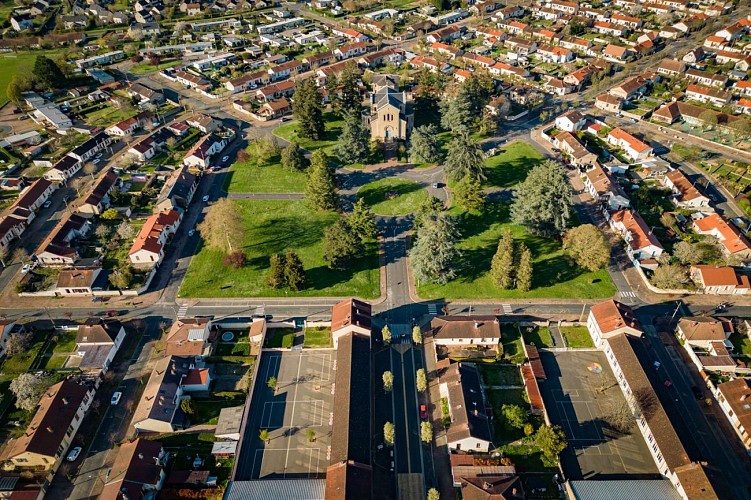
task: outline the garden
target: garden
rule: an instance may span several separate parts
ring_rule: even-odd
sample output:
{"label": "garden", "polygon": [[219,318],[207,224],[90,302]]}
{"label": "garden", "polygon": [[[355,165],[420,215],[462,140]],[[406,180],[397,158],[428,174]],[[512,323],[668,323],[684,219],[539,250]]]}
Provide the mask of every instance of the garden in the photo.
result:
{"label": "garden", "polygon": [[304,347],[309,348],[325,348],[332,347],[333,343],[332,344],[331,327],[307,327],[304,332]]}

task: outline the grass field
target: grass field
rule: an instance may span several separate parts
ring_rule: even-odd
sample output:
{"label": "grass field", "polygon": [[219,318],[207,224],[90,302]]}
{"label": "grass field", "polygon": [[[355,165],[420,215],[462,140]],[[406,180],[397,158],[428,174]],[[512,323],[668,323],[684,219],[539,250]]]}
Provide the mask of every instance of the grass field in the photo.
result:
{"label": "grass field", "polygon": [[107,106],[99,110],[93,112],[86,115],[85,120],[90,126],[99,126],[104,127],[112,125],[135,115],[135,110],[123,108],[119,109],[114,106]]}
{"label": "grass field", "polygon": [[293,328],[276,328],[274,329],[269,329],[266,335],[264,345],[265,348],[288,348],[293,347],[295,335]]}
{"label": "grass field", "polygon": [[481,373],[484,384],[489,385],[522,385],[521,375],[518,367],[498,364],[478,364],[477,366]]}
{"label": "grass field", "polygon": [[325,347],[331,347],[332,345],[331,331],[330,327],[311,327],[305,329],[304,336],[304,347],[316,348]]}
{"label": "grass field", "polygon": [[522,327],[524,342],[534,344],[537,348],[546,347],[554,347],[552,336],[548,328],[534,327]]}
{"label": "grass field", "polygon": [[362,198],[375,214],[389,216],[405,215],[415,212],[422,202],[427,199],[427,193],[417,182],[394,178],[386,178],[366,184],[358,191],[358,198]]}
{"label": "grass field", "polygon": [[237,162],[231,166],[225,181],[225,191],[232,193],[236,192],[279,193],[300,193],[304,192],[307,181],[306,173],[282,168],[279,155],[271,159],[267,165],[259,166],[251,153],[251,159],[246,162]]}
{"label": "grass field", "polygon": [[[377,246],[371,243],[351,269],[344,271],[330,270],[323,259],[323,231],[338,219],[339,215],[329,212],[317,212],[309,208],[304,201],[286,201],[236,200],[237,214],[242,220],[245,230],[244,251],[248,260],[247,265],[240,269],[223,266],[223,254],[219,251],[202,246],[192,261],[180,291],[180,296],[187,297],[350,296],[373,298],[380,294]],[[303,289],[298,292],[273,289],[267,287],[264,282],[268,272],[270,255],[292,249],[299,255],[305,268],[306,282]]]}
{"label": "grass field", "polygon": [[136,64],[130,68],[129,72],[138,75],[142,75],[154,72],[159,71],[179,65],[182,61],[180,59],[162,62],[157,66],[152,65],[149,61],[146,61]]}
{"label": "grass field", "polygon": [[593,348],[594,346],[591,336],[586,326],[571,326],[569,327],[559,327],[560,330],[568,347],[579,348]]}
{"label": "grass field", "polygon": [[[450,299],[503,298],[587,298],[591,299],[609,297],[615,293],[615,289],[606,270],[601,270],[594,273],[578,268],[570,257],[565,255],[560,240],[530,235],[523,227],[510,223],[509,204],[500,202],[486,204],[484,211],[478,214],[463,213],[456,209],[452,209],[453,215],[457,216],[462,236],[457,246],[463,252],[458,264],[457,278],[444,285],[436,284],[423,284],[418,287],[419,296],[425,299],[445,298]],[[493,284],[488,274],[501,232],[505,228],[511,229],[517,241],[523,241],[530,249],[533,255],[534,272],[532,289],[525,293],[515,290],[501,290]]]}
{"label": "grass field", "polygon": [[543,162],[543,158],[532,146],[524,142],[518,141],[508,145],[500,150],[498,154],[487,159],[485,163],[485,172],[487,179],[484,184],[487,187],[493,186],[507,188],[511,187],[523,181],[531,169]]}
{"label": "grass field", "polygon": [[[0,74],[0,106],[4,105],[8,102],[7,91],[7,87],[15,74],[25,69],[32,69],[38,53],[20,52],[19,53],[7,54],[0,57],[0,64],[4,70]],[[6,3],[1,5],[5,7]]]}
{"label": "grass field", "polygon": [[295,141],[302,147],[312,152],[318,149],[323,149],[328,155],[332,155],[333,148],[336,146],[341,130],[343,120],[333,113],[330,112],[323,115],[326,128],[324,136],[321,140],[317,141],[301,138],[297,134],[297,121],[293,120],[278,127],[272,132],[277,136],[288,141]]}
{"label": "grass field", "polygon": [[503,361],[510,363],[519,364],[524,363],[525,357],[520,332],[515,326],[507,324],[501,324],[501,340],[503,348]]}

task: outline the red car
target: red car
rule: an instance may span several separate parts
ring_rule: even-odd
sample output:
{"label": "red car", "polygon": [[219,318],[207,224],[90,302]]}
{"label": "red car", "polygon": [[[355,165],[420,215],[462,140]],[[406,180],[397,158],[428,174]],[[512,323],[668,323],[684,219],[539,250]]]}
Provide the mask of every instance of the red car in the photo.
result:
{"label": "red car", "polygon": [[115,317],[119,316],[119,311],[113,310],[109,310],[105,313],[107,317]]}
{"label": "red car", "polygon": [[427,419],[428,417],[426,406],[426,405],[422,404],[424,405],[420,405],[420,418],[423,419]]}

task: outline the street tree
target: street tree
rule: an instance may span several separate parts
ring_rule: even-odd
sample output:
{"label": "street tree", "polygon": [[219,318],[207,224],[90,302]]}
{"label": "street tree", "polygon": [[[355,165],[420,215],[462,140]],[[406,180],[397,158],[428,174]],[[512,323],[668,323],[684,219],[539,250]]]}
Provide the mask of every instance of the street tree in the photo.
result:
{"label": "street tree", "polygon": [[394,379],[393,374],[391,371],[385,371],[382,375],[383,387],[386,392],[390,392],[393,388],[393,383]]}
{"label": "street tree", "polygon": [[427,495],[426,500],[440,500],[440,496],[439,491],[435,488],[430,488],[427,493]]}
{"label": "street tree", "polygon": [[420,434],[421,439],[424,443],[429,444],[432,442],[433,434],[432,423],[425,421],[421,422]]}
{"label": "street tree", "polygon": [[439,212],[425,217],[418,232],[417,240],[409,253],[415,279],[418,284],[427,283],[436,283],[445,284],[456,276],[457,259],[461,256],[456,246],[456,242],[459,236],[459,232],[455,220],[445,212]]}
{"label": "street tree", "polygon": [[286,285],[285,268],[286,261],[284,255],[276,253],[278,254],[272,254],[270,258],[269,272],[265,281],[266,286],[274,289],[278,289],[282,288]]}
{"label": "street tree", "polygon": [[286,285],[296,292],[302,289],[305,283],[305,273],[303,264],[299,256],[294,251],[287,251],[284,260],[284,277]]}
{"label": "street tree", "polygon": [[22,263],[26,262],[29,258],[29,253],[22,247],[17,247],[13,252],[11,258],[12,262]]}
{"label": "street tree", "polygon": [[444,202],[433,196],[428,196],[418,207],[415,213],[413,223],[413,229],[416,235],[420,229],[423,225],[423,221],[427,218],[445,210]]}
{"label": "street tree", "polygon": [[352,212],[348,218],[349,226],[361,241],[365,241],[374,240],[379,235],[375,221],[375,217],[371,209],[365,202],[364,198],[359,198],[355,204]]}
{"label": "street tree", "polygon": [[97,165],[91,162],[87,162],[83,167],[82,170],[85,175],[89,175],[90,176],[93,181],[94,179],[94,173],[96,173],[97,169]]}
{"label": "street tree", "polygon": [[636,420],[626,400],[622,398],[615,399],[609,399],[605,409],[603,418],[608,425],[617,431],[625,434],[629,432],[635,424]]}
{"label": "street tree", "polygon": [[409,141],[409,152],[411,161],[415,163],[434,163],[440,161],[442,157],[442,153],[438,136],[438,128],[433,124],[429,124],[413,128]]}
{"label": "street tree", "polygon": [[423,337],[422,332],[420,326],[416,325],[413,328],[412,333],[412,337],[413,343],[418,345],[423,343]]}
{"label": "street tree", "polygon": [[528,414],[521,406],[514,404],[504,404],[501,408],[501,412],[505,420],[509,427],[519,429],[523,428],[528,420]]}
{"label": "street tree", "polygon": [[133,279],[133,276],[129,266],[122,264],[117,267],[113,269],[108,278],[113,287],[124,290],[129,288]]}
{"label": "street tree", "polygon": [[509,229],[504,229],[499,240],[496,252],[491,262],[490,277],[495,286],[502,289],[511,289],[515,272],[514,265],[514,242],[513,235]]}
{"label": "street tree", "polygon": [[27,411],[31,411],[36,409],[41,399],[49,384],[48,378],[38,373],[22,373],[14,378],[10,383],[9,389],[16,399],[15,406],[19,409]]}
{"label": "street tree", "polygon": [[281,151],[281,165],[286,169],[296,171],[303,171],[307,168],[308,164],[307,160],[302,149],[296,141],[290,141],[288,145]]}
{"label": "street tree", "polygon": [[449,144],[447,157],[444,163],[444,172],[448,180],[453,182],[457,182],[467,177],[480,181],[484,181],[486,177],[484,173],[484,155],[479,145],[472,140],[468,132],[460,130]]}
{"label": "street tree", "polygon": [[564,235],[563,240],[563,247],[566,253],[581,267],[589,271],[594,272],[606,266],[610,257],[610,245],[605,236],[598,228],[591,224],[584,224],[568,230]]}
{"label": "street tree", "polygon": [[117,227],[116,232],[119,238],[123,240],[128,240],[132,239],[135,235],[135,231],[131,225],[126,221],[122,221]]}
{"label": "street tree", "polygon": [[370,132],[364,127],[362,117],[359,111],[345,110],[343,113],[343,123],[338,142],[334,150],[335,155],[345,164],[364,163],[368,161],[370,154]]}
{"label": "street tree", "polygon": [[327,155],[321,150],[317,150],[312,156],[310,167],[308,169],[308,179],[306,189],[306,198],[313,208],[320,210],[336,210],[339,206],[339,196],[337,192],[335,174],[329,165]]}
{"label": "street tree", "polygon": [[570,211],[572,204],[571,192],[565,172],[557,162],[549,160],[532,169],[525,180],[518,188],[515,194],[515,199],[511,209],[511,216],[513,221],[528,228],[533,234],[547,236],[558,236],[565,230],[570,217]]}
{"label": "street tree", "polygon": [[658,266],[655,270],[652,277],[652,284],[658,288],[667,289],[681,289],[689,282],[689,278],[685,268],[675,265],[668,264]]}
{"label": "street tree", "polygon": [[420,393],[424,392],[427,388],[427,382],[425,370],[421,368],[416,371],[416,388]]}
{"label": "street tree", "polygon": [[395,432],[394,424],[390,422],[386,422],[383,429],[384,435],[384,442],[389,446],[394,446]]}
{"label": "street tree", "polygon": [[463,177],[455,186],[453,191],[455,203],[468,211],[480,211],[484,205],[485,197],[480,181],[476,178],[470,177]]}
{"label": "street tree", "polygon": [[237,216],[237,208],[235,204],[227,198],[221,198],[209,207],[204,219],[197,227],[208,247],[221,251],[228,254],[241,248],[244,237],[244,231],[241,218]]}
{"label": "street tree", "polygon": [[268,444],[269,440],[269,431],[266,429],[261,429],[259,432],[259,438],[263,443]]}
{"label": "street tree", "polygon": [[362,243],[352,230],[346,218],[341,217],[338,221],[324,230],[323,241],[323,258],[331,269],[343,270],[348,268],[360,253],[363,247]]}
{"label": "street tree", "polygon": [[516,288],[522,292],[527,292],[532,288],[533,274],[533,258],[530,250],[524,243],[520,243],[518,251],[520,255],[518,264],[516,270]]}
{"label": "street tree", "polygon": [[308,430],[307,428],[306,435],[309,443],[310,442],[315,442],[316,436],[316,435],[315,431],[311,428],[309,428]]}
{"label": "street tree", "polygon": [[392,335],[388,325],[384,325],[381,330],[381,333],[382,339],[385,345],[389,345],[390,344],[392,339]]}
{"label": "street tree", "polygon": [[555,462],[560,454],[567,446],[567,441],[564,433],[560,426],[556,425],[552,426],[542,425],[537,431],[535,435],[535,443],[541,448],[544,455],[551,461]]}
{"label": "street tree", "polygon": [[5,349],[5,356],[8,358],[25,351],[30,347],[32,336],[31,332],[12,332],[7,339]]}
{"label": "street tree", "polygon": [[322,97],[320,91],[313,78],[308,78],[297,84],[295,91],[295,98],[293,102],[293,113],[298,121],[297,128],[297,136],[312,140],[321,140],[325,131],[325,124],[323,118]]}
{"label": "street tree", "polygon": [[267,381],[267,387],[271,389],[273,391],[275,391],[277,387],[277,378],[274,376],[270,376]]}

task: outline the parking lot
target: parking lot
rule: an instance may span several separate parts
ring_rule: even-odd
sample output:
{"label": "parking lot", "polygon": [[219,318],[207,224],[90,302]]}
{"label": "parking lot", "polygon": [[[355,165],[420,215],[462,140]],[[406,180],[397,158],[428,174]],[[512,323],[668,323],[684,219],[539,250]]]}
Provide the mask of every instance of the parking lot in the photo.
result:
{"label": "parking lot", "polygon": [[[552,422],[561,425],[567,436],[569,447],[561,456],[561,463],[568,479],[614,479],[629,476],[658,474],[658,470],[636,425],[626,434],[615,431],[608,421],[611,408],[623,404],[625,400],[603,353],[598,351],[583,351],[551,352],[541,351],[541,359],[548,379],[540,385],[546,408]],[[602,372],[597,374],[598,366],[602,368]]]}
{"label": "parking lot", "polygon": [[[236,480],[244,480],[280,477],[323,477],[329,461],[328,453],[330,444],[333,409],[334,374],[336,351],[326,350],[313,352],[264,352],[262,356],[248,421],[238,462]],[[277,379],[276,392],[269,388],[267,382],[271,376]],[[259,435],[262,430],[268,431],[268,443],[262,442]],[[314,432],[313,441],[310,440],[309,429]]]}

